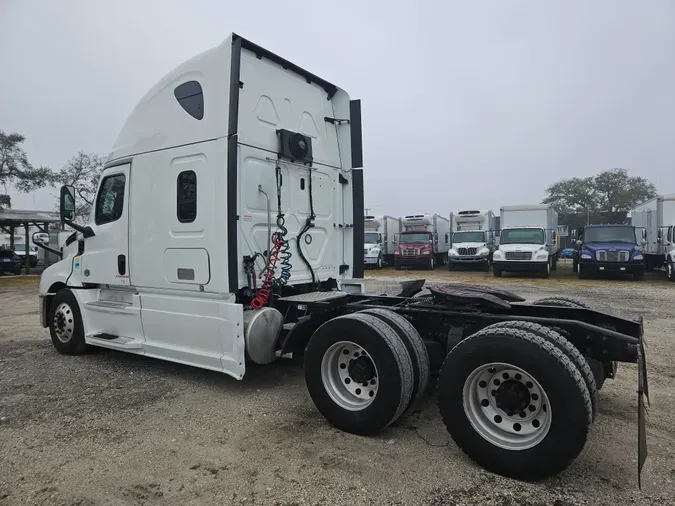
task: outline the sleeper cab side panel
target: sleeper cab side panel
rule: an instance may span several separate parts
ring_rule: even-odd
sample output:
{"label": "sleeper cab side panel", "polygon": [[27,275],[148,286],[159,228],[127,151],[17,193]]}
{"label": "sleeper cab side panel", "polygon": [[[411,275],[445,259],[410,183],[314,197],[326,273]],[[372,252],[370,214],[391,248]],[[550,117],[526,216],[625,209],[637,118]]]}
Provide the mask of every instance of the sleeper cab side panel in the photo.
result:
{"label": "sleeper cab side panel", "polygon": [[[227,229],[226,206],[227,201],[225,160],[226,152],[226,139],[210,141],[136,156],[133,160],[131,175],[130,264],[130,271],[135,287],[159,289],[172,289],[218,293],[227,292]],[[178,211],[178,179],[180,174],[192,170],[196,176],[196,214],[191,221],[180,221]]]}

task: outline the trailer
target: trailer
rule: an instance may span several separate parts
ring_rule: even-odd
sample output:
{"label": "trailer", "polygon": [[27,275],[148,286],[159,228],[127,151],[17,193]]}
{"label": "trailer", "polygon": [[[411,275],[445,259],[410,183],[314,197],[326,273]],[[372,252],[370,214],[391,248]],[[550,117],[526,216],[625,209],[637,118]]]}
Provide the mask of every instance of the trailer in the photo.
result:
{"label": "trailer", "polygon": [[[491,471],[522,479],[540,479],[563,471],[584,448],[597,412],[597,390],[617,372],[617,362],[638,363],[638,472],[646,459],[644,401],[648,395],[642,322],[612,316],[560,297],[528,303],[515,294],[488,287],[455,284],[435,287],[421,294],[424,281],[405,283],[397,297],[363,294],[363,192],[361,164],[360,105],[334,85],[233,33],[224,43],[184,63],[166,76],[143,98],[126,123],[104,167],[90,221],[85,225],[73,222],[76,198],[73,186],[60,187],[61,222],[76,231],[66,240],[60,261],[44,270],[39,286],[40,321],[49,331],[53,345],[61,354],[82,355],[92,345],[222,372],[241,381],[249,364],[269,364],[291,354],[304,354],[305,383],[317,410],[335,427],[354,434],[374,435],[414,409],[426,392],[430,374],[439,374],[439,408],[450,435],[471,458]],[[449,243],[449,228],[424,231],[432,243]]]}
{"label": "trailer", "polygon": [[533,205],[507,206],[501,207],[500,218],[500,225],[501,229],[498,249],[493,253],[493,272],[495,277],[501,277],[503,272],[536,272],[548,278],[550,271],[556,269],[558,256],[560,249],[557,233],[558,223],[558,214],[551,205],[545,204]]}
{"label": "trailer", "polygon": [[448,267],[451,271],[457,266],[478,266],[488,272],[494,250],[495,216],[491,210],[484,211],[474,210],[461,210],[456,215],[451,213],[450,220],[452,229],[451,246],[448,252]]}
{"label": "trailer", "polygon": [[656,268],[665,267],[669,281],[675,281],[675,237],[673,229],[675,225],[675,193],[656,197],[638,206],[631,211],[631,225],[644,229],[646,243],[643,248],[645,269],[650,272]]}
{"label": "trailer", "polygon": [[394,252],[396,248],[395,240],[397,236],[401,231],[401,219],[388,216],[373,216],[369,215],[364,217],[364,264],[368,266],[380,268],[385,264],[393,264]]}
{"label": "trailer", "polygon": [[432,270],[438,265],[443,265],[447,259],[447,253],[450,248],[450,222],[448,218],[437,214],[414,214],[405,216],[401,220],[403,230],[397,238],[397,247],[395,251],[394,264],[397,270],[407,267],[423,267]]}

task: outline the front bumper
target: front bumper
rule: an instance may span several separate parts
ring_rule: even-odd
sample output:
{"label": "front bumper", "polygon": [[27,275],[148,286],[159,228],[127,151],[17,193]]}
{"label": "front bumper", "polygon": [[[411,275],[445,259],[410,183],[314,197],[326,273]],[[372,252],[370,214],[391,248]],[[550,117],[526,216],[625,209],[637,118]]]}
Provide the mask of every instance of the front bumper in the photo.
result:
{"label": "front bumper", "polygon": [[5,273],[9,272],[12,273],[22,268],[22,264],[13,262],[2,262],[4,263],[0,263],[0,273]]}
{"label": "front bumper", "polygon": [[597,272],[611,272],[615,273],[640,274],[645,272],[644,263],[605,262],[580,261],[580,265],[586,270],[589,270]]}
{"label": "front bumper", "polygon": [[516,272],[538,272],[545,269],[548,261],[511,261],[497,260],[493,259],[493,265],[503,271],[507,272],[511,271]]}
{"label": "front bumper", "polygon": [[375,256],[373,257],[364,257],[364,265],[373,266],[377,264],[379,256]]}
{"label": "front bumper", "polygon": [[464,256],[448,256],[448,262],[454,264],[482,264],[488,262],[489,258],[488,256],[476,256],[472,257]]}
{"label": "front bumper", "polygon": [[46,296],[44,295],[39,295],[39,305],[40,319],[40,323],[43,328],[47,327],[46,302]]}
{"label": "front bumper", "polygon": [[431,265],[430,264],[433,255],[428,255],[421,257],[404,257],[398,256],[394,258],[395,266],[408,267],[418,267]]}

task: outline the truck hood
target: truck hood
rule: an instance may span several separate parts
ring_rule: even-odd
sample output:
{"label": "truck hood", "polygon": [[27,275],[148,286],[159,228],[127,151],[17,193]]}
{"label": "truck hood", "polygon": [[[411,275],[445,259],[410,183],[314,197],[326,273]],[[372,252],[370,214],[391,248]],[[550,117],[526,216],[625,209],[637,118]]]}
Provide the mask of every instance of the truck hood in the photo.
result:
{"label": "truck hood", "polygon": [[632,251],[637,248],[637,244],[633,244],[614,242],[596,242],[592,243],[584,243],[581,248],[593,252],[600,250],[617,251],[625,250]]}
{"label": "truck hood", "polygon": [[379,244],[375,243],[364,243],[364,248],[365,250],[369,250],[373,248],[378,247],[379,249]]}
{"label": "truck hood", "polygon": [[463,248],[477,248],[477,250],[479,250],[487,246],[488,245],[484,242],[463,242],[459,243],[453,243],[452,248],[452,249]]}
{"label": "truck hood", "polygon": [[535,252],[540,250],[543,248],[545,249],[544,245],[534,244],[499,244],[499,251],[506,252]]}

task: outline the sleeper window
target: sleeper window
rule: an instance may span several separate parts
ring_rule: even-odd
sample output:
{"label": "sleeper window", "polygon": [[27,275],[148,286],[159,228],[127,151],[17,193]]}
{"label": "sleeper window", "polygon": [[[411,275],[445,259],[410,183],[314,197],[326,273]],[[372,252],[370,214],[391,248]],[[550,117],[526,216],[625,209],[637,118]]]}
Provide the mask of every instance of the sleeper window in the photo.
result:
{"label": "sleeper window", "polygon": [[202,88],[199,82],[195,81],[188,81],[175,88],[174,93],[175,98],[181,106],[189,115],[198,120],[202,119],[204,115],[204,100]]}
{"label": "sleeper window", "polygon": [[196,219],[197,211],[197,180],[195,171],[190,170],[181,172],[178,176],[177,181],[177,218],[182,223],[191,223]]}
{"label": "sleeper window", "polygon": [[103,178],[96,201],[95,220],[96,225],[100,225],[116,221],[121,217],[124,208],[125,174],[116,174]]}

